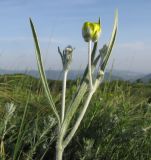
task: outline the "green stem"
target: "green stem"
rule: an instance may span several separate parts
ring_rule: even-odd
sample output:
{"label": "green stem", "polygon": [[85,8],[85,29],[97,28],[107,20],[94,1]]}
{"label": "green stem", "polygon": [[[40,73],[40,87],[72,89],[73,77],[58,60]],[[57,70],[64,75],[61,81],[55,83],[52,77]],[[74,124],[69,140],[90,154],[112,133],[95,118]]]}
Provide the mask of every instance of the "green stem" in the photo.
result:
{"label": "green stem", "polygon": [[91,64],[91,52],[92,48],[91,50],[92,41],[90,40],[88,43],[88,69],[89,75],[89,79],[90,83],[89,81],[90,85],[90,89],[91,91],[93,87],[92,78]]}
{"label": "green stem", "polygon": [[68,70],[65,70],[64,73],[63,83],[62,96],[62,108],[61,121],[63,124],[65,112],[65,103],[66,89],[66,84],[67,78]]}
{"label": "green stem", "polygon": [[73,137],[77,130],[84,116],[89,105],[91,99],[93,95],[95,90],[94,89],[90,91],[87,98],[84,106],[75,124],[73,127],[73,128],[69,134],[64,141],[63,145],[66,147]]}
{"label": "green stem", "polygon": [[5,160],[5,149],[3,140],[2,139],[1,144],[0,148],[1,146],[0,155],[1,155],[0,158],[3,160]]}
{"label": "green stem", "polygon": [[58,128],[58,136],[56,146],[56,160],[62,160],[63,156],[64,147],[63,144],[63,134],[61,134],[61,128]]}
{"label": "green stem", "polygon": [[63,154],[62,143],[60,143],[59,140],[56,148],[56,160],[62,160],[63,156]]}
{"label": "green stem", "polygon": [[67,146],[75,134],[84,116],[86,112],[90,102],[93,95],[97,89],[99,85],[102,81],[104,76],[104,73],[102,72],[101,71],[98,77],[95,82],[93,87],[92,90],[90,90],[87,98],[83,108],[82,111],[81,111],[79,116],[77,120],[72,129],[66,138],[63,143],[64,148]]}

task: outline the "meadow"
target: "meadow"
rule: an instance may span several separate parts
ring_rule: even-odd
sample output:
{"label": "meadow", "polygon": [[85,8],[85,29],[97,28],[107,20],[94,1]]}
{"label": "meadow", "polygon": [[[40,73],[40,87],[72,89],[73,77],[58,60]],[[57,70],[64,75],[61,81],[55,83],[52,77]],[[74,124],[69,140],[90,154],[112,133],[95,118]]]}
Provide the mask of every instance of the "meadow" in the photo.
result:
{"label": "meadow", "polygon": [[[147,160],[151,159],[151,83],[144,84],[140,82],[135,82],[131,83],[127,81],[106,81],[101,84],[91,100],[88,110],[78,130],[70,143],[65,150],[63,159],[68,160],[143,160]],[[40,80],[31,76],[20,74],[16,74],[12,75],[6,75],[0,76],[0,120],[1,160],[15,160],[19,159],[24,160],[50,160],[55,158],[55,151],[57,128],[56,130],[57,121],[53,114],[46,97]],[[57,108],[60,111],[61,102],[60,101],[61,97],[62,81],[57,81],[47,80]],[[67,86],[66,103],[69,103],[79,84],[79,79],[72,81],[67,81]],[[84,96],[80,105],[81,107],[84,100]]]}

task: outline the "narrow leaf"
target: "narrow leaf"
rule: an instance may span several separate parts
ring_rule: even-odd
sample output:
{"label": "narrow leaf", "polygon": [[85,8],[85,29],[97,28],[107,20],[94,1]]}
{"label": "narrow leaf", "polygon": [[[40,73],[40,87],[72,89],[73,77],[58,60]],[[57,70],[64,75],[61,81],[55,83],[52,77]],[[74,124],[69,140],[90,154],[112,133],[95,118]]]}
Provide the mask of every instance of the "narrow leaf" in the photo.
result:
{"label": "narrow leaf", "polygon": [[58,52],[60,55],[62,62],[63,65],[63,56],[59,47],[58,48]]}
{"label": "narrow leaf", "polygon": [[19,155],[20,150],[23,143],[22,138],[24,134],[25,130],[24,132],[25,122],[25,120],[27,112],[28,105],[29,99],[28,97],[28,100],[27,100],[23,115],[23,116],[20,127],[18,135],[16,144],[15,145],[13,157],[13,160],[17,160]]}
{"label": "narrow leaf", "polygon": [[42,60],[41,53],[39,45],[38,38],[36,33],[35,28],[31,19],[30,18],[30,23],[31,27],[34,40],[36,52],[36,55],[37,63],[40,75],[42,82],[47,98],[52,109],[54,113],[57,118],[57,119],[60,124],[60,119],[59,115],[57,111],[51,95],[48,84],[47,79],[45,74]]}
{"label": "narrow leaf", "polygon": [[108,47],[106,55],[104,59],[104,61],[100,67],[102,67],[100,69],[104,71],[107,64],[109,58],[112,51],[113,46],[115,41],[117,31],[118,19],[118,10],[116,10],[115,16],[114,25],[112,33]]}

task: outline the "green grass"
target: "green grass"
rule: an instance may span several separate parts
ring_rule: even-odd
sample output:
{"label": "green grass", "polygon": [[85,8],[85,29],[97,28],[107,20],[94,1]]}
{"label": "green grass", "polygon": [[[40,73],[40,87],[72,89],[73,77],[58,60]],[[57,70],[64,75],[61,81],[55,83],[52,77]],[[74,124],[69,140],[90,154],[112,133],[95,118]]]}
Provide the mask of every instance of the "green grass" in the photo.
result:
{"label": "green grass", "polygon": [[[151,84],[136,83],[132,83],[121,81],[114,81],[112,82],[104,82],[93,97],[88,110],[82,122],[78,131],[72,141],[66,149],[64,155],[64,160],[134,160],[151,160],[151,105],[149,102],[151,95]],[[57,122],[50,109],[49,104],[42,88],[42,83],[38,79],[25,75],[8,75],[0,76],[0,143],[2,140],[2,136],[5,128],[4,121],[7,115],[6,108],[6,103],[13,103],[16,108],[6,125],[7,131],[3,141],[4,141],[5,155],[0,159],[13,160],[21,159],[19,160],[33,160],[31,159],[40,160],[54,159],[55,153],[56,129],[56,122]],[[61,81],[48,81],[51,92],[57,108],[60,109],[61,89]],[[69,102],[78,85],[78,81],[68,81],[67,86],[67,104]],[[18,156],[14,157],[14,152]],[[15,146],[17,146],[16,152],[15,150]]]}

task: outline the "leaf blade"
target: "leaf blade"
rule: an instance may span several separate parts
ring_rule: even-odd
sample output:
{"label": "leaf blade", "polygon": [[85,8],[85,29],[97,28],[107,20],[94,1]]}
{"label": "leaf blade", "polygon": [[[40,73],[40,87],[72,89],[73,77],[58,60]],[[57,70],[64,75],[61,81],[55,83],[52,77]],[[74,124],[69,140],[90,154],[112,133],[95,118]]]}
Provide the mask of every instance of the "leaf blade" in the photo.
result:
{"label": "leaf blade", "polygon": [[114,45],[117,32],[118,20],[118,10],[116,10],[115,15],[114,24],[112,33],[109,43],[106,55],[104,61],[100,67],[100,69],[104,71],[107,64],[108,60],[110,56]]}
{"label": "leaf blade", "polygon": [[52,96],[50,92],[46,76],[45,74],[42,60],[41,53],[39,45],[38,37],[37,36],[34,25],[31,19],[30,18],[30,23],[33,36],[35,47],[36,52],[36,56],[38,68],[42,82],[46,96],[53,111],[59,123],[60,123],[60,118],[57,110],[56,109],[55,104],[54,104]]}

